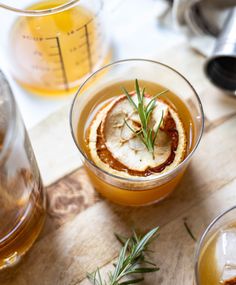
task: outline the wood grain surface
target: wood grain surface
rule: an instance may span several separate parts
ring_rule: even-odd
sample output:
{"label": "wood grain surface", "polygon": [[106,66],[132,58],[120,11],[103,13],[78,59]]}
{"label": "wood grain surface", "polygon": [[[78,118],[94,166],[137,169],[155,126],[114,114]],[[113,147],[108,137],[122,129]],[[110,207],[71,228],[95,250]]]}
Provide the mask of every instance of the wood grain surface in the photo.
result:
{"label": "wood grain surface", "polygon": [[[227,208],[236,204],[236,145],[236,101],[232,98],[224,95],[207,81],[202,71],[204,59],[189,49],[184,44],[176,47],[177,52],[174,58],[169,57],[170,50],[161,55],[157,59],[171,65],[176,68],[186,76],[197,90],[201,98],[206,116],[206,126],[204,135],[200,146],[193,158],[187,171],[179,186],[170,197],[160,203],[146,207],[132,208],[115,205],[98,196],[89,181],[83,168],[75,169],[70,165],[71,173],[66,169],[67,175],[59,179],[46,189],[48,197],[48,213],[45,227],[41,235],[33,247],[18,265],[0,273],[0,284],[9,285],[74,285],[78,284],[87,285],[86,272],[95,270],[98,266],[104,272],[110,268],[118,254],[120,246],[112,233],[116,232],[128,235],[133,228],[143,232],[157,225],[161,225],[160,236],[153,244],[154,253],[153,258],[160,268],[160,271],[149,275],[144,284],[173,285],[185,285],[194,284],[194,255],[196,244],[185,230],[184,221],[198,239],[205,228],[214,217]],[[44,123],[30,136],[36,140],[39,128],[43,129],[45,124],[49,127],[51,122]],[[57,177],[54,171],[53,178]],[[32,144],[37,146],[37,142]]]}

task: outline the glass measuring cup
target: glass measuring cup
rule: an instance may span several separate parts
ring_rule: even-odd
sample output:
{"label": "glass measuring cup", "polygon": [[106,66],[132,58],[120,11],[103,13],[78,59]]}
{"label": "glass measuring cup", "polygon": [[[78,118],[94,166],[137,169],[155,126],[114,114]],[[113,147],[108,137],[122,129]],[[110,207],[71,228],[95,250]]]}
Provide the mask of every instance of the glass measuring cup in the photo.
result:
{"label": "glass measuring cup", "polygon": [[19,84],[33,93],[44,95],[66,93],[70,93],[79,86],[82,78],[108,61],[110,58],[109,40],[103,22],[103,3],[99,0],[75,0],[71,1],[61,0],[38,0],[16,1],[12,0],[10,1],[0,1],[0,16],[4,25],[0,37],[0,44],[2,51],[3,57],[12,75]]}
{"label": "glass measuring cup", "polygon": [[11,89],[0,70],[0,269],[10,266],[18,262],[20,258],[32,245],[41,231],[46,215],[46,193],[43,188],[39,172],[32,148],[12,94]]}

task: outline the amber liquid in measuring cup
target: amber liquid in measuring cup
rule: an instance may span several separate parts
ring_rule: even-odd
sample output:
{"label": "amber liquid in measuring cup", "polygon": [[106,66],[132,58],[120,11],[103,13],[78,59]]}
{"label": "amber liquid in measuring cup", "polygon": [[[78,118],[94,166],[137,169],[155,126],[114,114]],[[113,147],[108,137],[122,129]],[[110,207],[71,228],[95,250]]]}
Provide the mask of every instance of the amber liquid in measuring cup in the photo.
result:
{"label": "amber liquid in measuring cup", "polygon": [[[10,41],[10,50],[12,62],[12,72],[15,79],[25,88],[34,93],[42,95],[55,95],[68,93],[72,93],[80,84],[82,78],[110,60],[111,54],[107,42],[106,37],[102,30],[102,23],[99,14],[95,15],[89,10],[78,5],[61,12],[48,15],[36,16],[32,17],[24,16],[17,20],[12,29]],[[66,0],[55,1],[40,2],[28,8],[31,10],[43,10],[56,7],[66,3]]]}
{"label": "amber liquid in measuring cup", "polygon": [[[32,245],[38,236],[44,223],[46,213],[45,212],[45,201],[42,192],[42,185],[39,178],[39,183],[35,183],[32,174],[33,169],[21,168],[17,167],[18,162],[16,161],[9,160],[8,163],[11,169],[11,174],[7,173],[4,164],[0,166],[0,269],[17,263],[20,258]],[[0,152],[2,148],[4,136],[0,133]]]}

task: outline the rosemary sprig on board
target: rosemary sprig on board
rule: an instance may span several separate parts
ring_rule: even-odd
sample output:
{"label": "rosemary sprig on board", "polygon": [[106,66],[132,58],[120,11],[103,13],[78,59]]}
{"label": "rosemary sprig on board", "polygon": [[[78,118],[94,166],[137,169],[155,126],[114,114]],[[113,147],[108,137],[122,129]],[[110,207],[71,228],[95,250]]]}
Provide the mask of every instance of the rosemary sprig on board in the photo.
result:
{"label": "rosemary sprig on board", "polygon": [[138,104],[136,104],[132,98],[132,97],[124,87],[121,87],[123,91],[130,103],[138,114],[140,119],[141,125],[141,127],[139,131],[134,130],[128,123],[125,119],[125,123],[130,130],[137,136],[140,138],[148,150],[149,152],[154,153],[154,149],[155,141],[157,137],[158,131],[162,122],[163,118],[163,112],[162,110],[162,115],[159,123],[155,131],[154,131],[153,127],[149,127],[149,123],[151,116],[151,115],[156,105],[156,99],[161,95],[167,92],[169,90],[165,90],[152,97],[151,101],[150,101],[146,106],[144,102],[145,94],[145,89],[144,87],[142,91],[139,86],[138,80],[136,78],[135,83],[135,88],[138,100]]}
{"label": "rosemary sprig on board", "polygon": [[155,264],[147,259],[146,252],[148,251],[148,247],[155,237],[157,237],[157,233],[159,229],[159,227],[153,229],[143,236],[139,236],[134,232],[132,237],[127,239],[116,235],[117,239],[121,242],[123,246],[121,250],[117,261],[114,265],[114,271],[109,271],[107,277],[107,281],[103,280],[99,269],[92,273],[88,273],[87,276],[90,282],[94,285],[125,285],[138,283],[144,280],[144,277],[140,276],[136,277],[137,275],[158,271],[159,269]]}
{"label": "rosemary sprig on board", "polygon": [[192,239],[192,240],[196,242],[197,240],[193,234],[189,226],[188,225],[186,220],[184,220],[184,225],[187,232]]}

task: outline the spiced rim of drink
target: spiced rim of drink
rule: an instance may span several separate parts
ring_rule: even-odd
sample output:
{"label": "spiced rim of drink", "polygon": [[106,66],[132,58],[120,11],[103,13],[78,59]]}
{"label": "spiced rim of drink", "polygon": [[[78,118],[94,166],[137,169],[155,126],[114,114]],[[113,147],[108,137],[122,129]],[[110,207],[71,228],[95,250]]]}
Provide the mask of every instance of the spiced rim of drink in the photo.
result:
{"label": "spiced rim of drink", "polygon": [[[12,6],[1,3],[0,4],[0,8],[2,8],[8,10],[8,11],[16,13],[22,16],[45,16],[53,14],[62,12],[71,8],[75,6],[75,5],[84,1],[85,3],[85,0],[70,0],[72,1],[68,1],[65,3],[52,8],[38,10],[24,9],[17,8]],[[103,1],[101,1],[101,4],[99,9],[102,9],[103,7]]]}
{"label": "spiced rim of drink", "polygon": [[196,251],[195,250],[194,264],[195,280],[197,285],[200,285],[199,274],[199,261],[201,253],[202,247],[203,249],[204,242],[208,234],[215,224],[223,217],[230,212],[234,210],[236,210],[236,206],[233,206],[228,209],[224,211],[214,218],[207,227],[204,231],[199,240],[197,244]]}
{"label": "spiced rim of drink", "polygon": [[[106,65],[92,73],[83,83],[79,88],[74,97],[71,106],[69,116],[71,134],[74,142],[80,153],[87,162],[93,167],[104,174],[116,179],[126,182],[132,182],[134,183],[152,181],[157,181],[165,178],[172,174],[176,173],[182,166],[188,162],[195,152],[201,140],[203,134],[204,126],[204,113],[202,104],[199,96],[190,82],[179,72],[173,68],[165,64],[158,61],[148,59],[138,58],[132,58],[130,59],[124,59],[116,61]],[[79,145],[77,140],[76,135],[73,130],[73,125],[72,121],[73,113],[78,96],[81,96],[80,92],[89,81],[96,75],[103,71],[104,69],[127,62],[142,62],[160,65],[161,66],[175,73],[188,84],[194,95],[197,100],[197,103],[201,114],[200,129],[197,139],[194,145],[183,161],[179,164],[173,169],[157,176],[139,177],[131,178],[123,177],[110,173],[96,165],[91,159],[89,159],[85,153]],[[124,189],[127,191],[132,191],[134,190]]]}
{"label": "spiced rim of drink", "polygon": [[[13,135],[15,131],[17,124],[17,114],[15,100],[13,95],[12,90],[3,72],[0,69],[0,81],[3,85],[3,87],[0,91],[1,92],[7,92],[7,96],[9,97],[9,116],[10,118],[9,123],[6,130],[3,135],[4,137],[2,144],[2,148],[0,151],[0,166],[1,166],[5,159],[7,155],[9,149],[14,139]],[[0,92],[0,97],[1,97],[1,93]]]}

